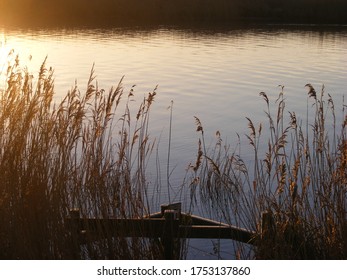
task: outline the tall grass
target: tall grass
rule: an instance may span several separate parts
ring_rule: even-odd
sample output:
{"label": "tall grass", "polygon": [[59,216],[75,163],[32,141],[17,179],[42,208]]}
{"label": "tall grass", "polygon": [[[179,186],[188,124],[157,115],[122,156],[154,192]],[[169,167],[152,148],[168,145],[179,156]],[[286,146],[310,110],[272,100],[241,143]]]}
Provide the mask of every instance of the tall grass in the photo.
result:
{"label": "tall grass", "polygon": [[[266,92],[259,93],[265,101],[267,124],[256,124],[248,117],[247,121],[250,132],[246,135],[253,155],[252,165],[243,159],[240,147],[231,150],[230,146],[224,145],[218,132],[216,146],[204,153],[200,143],[198,149],[198,159],[192,169],[193,180],[191,186],[192,194],[203,201],[202,205],[214,216],[234,224],[256,231],[256,246],[251,248],[242,244],[235,244],[235,256],[242,258],[275,259],[347,259],[347,174],[346,170],[347,146],[347,117],[344,103],[341,108],[342,120],[336,116],[337,110],[331,96],[326,94],[323,86],[319,95],[311,85],[307,83],[308,94],[307,109],[308,114],[301,119],[293,112],[285,113],[285,95],[282,87],[274,111]],[[269,228],[262,228],[261,221],[263,217]],[[198,121],[198,131],[203,132],[202,124]],[[202,132],[201,139],[205,138]]]}
{"label": "tall grass", "polygon": [[150,206],[147,194],[146,168],[155,142],[149,137],[149,125],[150,109],[156,94],[155,90],[146,95],[137,110],[132,105],[134,87],[127,94],[123,92],[122,81],[108,92],[98,87],[92,69],[85,93],[81,93],[76,84],[60,102],[55,102],[53,70],[43,63],[36,79],[21,66],[17,57],[3,74],[7,82],[0,92],[0,259],[74,259],[78,258],[143,259],[161,258],[161,248],[160,243],[149,240],[130,238],[114,238],[111,233],[106,233],[106,238],[97,242],[90,242],[82,248],[75,242],[66,219],[71,208],[79,208],[83,217],[115,217],[119,218],[138,217],[148,214]]}
{"label": "tall grass", "polygon": [[[155,259],[163,257],[163,248],[158,240],[138,238],[115,238],[111,232],[103,232],[104,239],[96,241],[90,240],[83,246],[76,242],[68,218],[71,207],[80,209],[82,217],[119,218],[139,218],[149,214],[153,199],[148,192],[147,168],[155,143],[150,137],[149,130],[151,106],[156,95],[156,89],[146,95],[138,108],[133,108],[134,87],[126,94],[122,86],[122,81],[108,92],[98,87],[92,68],[86,90],[83,94],[76,84],[59,103],[55,101],[54,71],[43,63],[36,78],[20,65],[18,57],[0,72],[6,78],[4,86],[0,90],[0,259]],[[213,149],[206,146],[203,123],[195,116],[197,130],[201,135],[198,144],[197,158],[191,167],[192,179],[188,187],[191,192],[190,205],[202,208],[213,218],[255,231],[255,247],[235,242],[235,257],[240,258],[277,259],[347,259],[347,171],[347,116],[344,103],[338,116],[332,96],[326,95],[324,86],[319,94],[308,83],[307,116],[298,116],[293,112],[286,113],[286,100],[283,86],[273,108],[272,102],[264,92],[259,93],[265,104],[265,113],[267,124],[256,124],[247,117],[249,132],[246,136],[253,156],[249,162],[243,155],[244,148],[239,144],[233,149],[223,142],[221,134],[216,132],[217,143]],[[170,149],[167,163],[169,168]]]}

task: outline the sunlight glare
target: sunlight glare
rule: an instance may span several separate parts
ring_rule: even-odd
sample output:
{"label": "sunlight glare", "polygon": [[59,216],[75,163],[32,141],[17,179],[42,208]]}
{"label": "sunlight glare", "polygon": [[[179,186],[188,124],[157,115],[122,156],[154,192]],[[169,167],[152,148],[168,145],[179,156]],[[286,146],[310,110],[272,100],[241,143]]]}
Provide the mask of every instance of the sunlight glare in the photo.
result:
{"label": "sunlight glare", "polygon": [[3,75],[3,72],[6,68],[8,64],[8,62],[10,58],[13,54],[13,50],[10,50],[9,46],[6,43],[6,38],[4,34],[2,33],[0,33],[0,75]]}
{"label": "sunlight glare", "polygon": [[4,61],[5,48],[5,44],[4,35],[2,34],[0,34],[0,39],[1,37],[0,42],[0,69],[2,68]]}
{"label": "sunlight glare", "polygon": [[5,34],[0,34],[0,90],[3,88],[6,82],[6,78],[8,65],[9,58],[11,55],[11,53],[8,48],[6,44],[6,39],[4,35]]}

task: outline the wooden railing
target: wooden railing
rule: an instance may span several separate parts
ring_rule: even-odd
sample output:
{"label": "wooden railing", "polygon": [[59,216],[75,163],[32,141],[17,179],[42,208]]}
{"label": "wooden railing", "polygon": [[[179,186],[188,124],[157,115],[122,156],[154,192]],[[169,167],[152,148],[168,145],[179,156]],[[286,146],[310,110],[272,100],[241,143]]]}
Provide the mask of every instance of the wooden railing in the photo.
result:
{"label": "wooden railing", "polygon": [[79,209],[70,210],[70,217],[68,218],[71,227],[70,229],[77,241],[82,244],[94,240],[105,238],[105,233],[111,233],[115,237],[137,237],[160,238],[164,251],[163,259],[175,259],[179,258],[180,238],[187,238],[222,239],[231,239],[250,244],[254,244],[255,238],[255,232],[244,229],[223,223],[207,219],[197,216],[181,212],[181,203],[166,205],[162,205],[160,212],[139,218],[120,219],[118,218],[81,218]]}

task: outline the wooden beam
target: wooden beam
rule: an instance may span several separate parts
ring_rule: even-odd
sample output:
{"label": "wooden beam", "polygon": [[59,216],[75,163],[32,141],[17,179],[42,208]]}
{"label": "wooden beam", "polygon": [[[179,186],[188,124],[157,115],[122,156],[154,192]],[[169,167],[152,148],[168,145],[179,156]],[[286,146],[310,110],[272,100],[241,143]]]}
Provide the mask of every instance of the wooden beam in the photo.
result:
{"label": "wooden beam", "polygon": [[110,237],[136,237],[159,238],[166,240],[165,243],[169,244],[167,240],[182,238],[231,239],[250,244],[254,244],[255,232],[197,216],[183,213],[180,212],[181,208],[180,203],[162,206],[162,212],[155,213],[143,218],[135,218],[126,219],[108,218],[104,219],[100,218],[81,218],[78,210],[72,210],[70,213],[69,223],[73,232],[77,233],[83,243],[94,240]]}
{"label": "wooden beam", "polygon": [[161,218],[141,219],[99,219],[96,218],[92,219],[81,219],[78,221],[80,231],[84,230],[90,234],[107,235],[112,235],[120,237],[161,237],[164,233],[164,228],[165,220]]}
{"label": "wooden beam", "polygon": [[192,222],[192,225],[203,225],[220,226],[229,226],[228,224],[216,221],[209,219],[194,215],[190,215],[184,214],[186,216],[190,218]]}
{"label": "wooden beam", "polygon": [[192,238],[215,239],[231,239],[245,243],[252,244],[254,243],[254,232],[249,231],[235,227],[229,226],[223,226],[199,225],[193,225],[189,226],[180,226],[180,238]]}

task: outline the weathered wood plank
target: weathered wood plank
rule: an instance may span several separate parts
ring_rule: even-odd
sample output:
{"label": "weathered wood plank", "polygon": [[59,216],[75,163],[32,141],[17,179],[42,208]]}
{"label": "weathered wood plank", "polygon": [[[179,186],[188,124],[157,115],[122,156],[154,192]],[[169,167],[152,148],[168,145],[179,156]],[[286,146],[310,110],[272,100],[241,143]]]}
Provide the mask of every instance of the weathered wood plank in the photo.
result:
{"label": "weathered wood plank", "polygon": [[[109,234],[120,237],[163,237],[163,236],[167,230],[165,230],[165,219],[159,218],[153,218],[149,219],[80,219],[75,221],[78,222],[78,229],[81,231],[86,231],[90,234],[98,234],[102,235]],[[174,220],[175,226],[179,228],[179,231],[173,232],[172,236],[176,238],[178,237],[183,238],[205,238],[228,239],[233,239],[241,242],[252,243],[254,232],[232,226],[206,225],[178,225],[179,220]]]}
{"label": "weathered wood plank", "polygon": [[111,234],[115,236],[122,237],[161,237],[164,233],[164,228],[165,220],[161,218],[141,219],[100,219],[95,218],[91,219],[80,219],[77,221],[79,225],[79,230],[84,230],[90,233],[96,234],[97,233],[101,233],[101,235],[107,234]]}
{"label": "weathered wood plank", "polygon": [[[69,221],[72,226],[73,231],[78,232],[86,239],[90,239],[94,240],[98,238],[103,238],[111,236],[118,237],[142,237],[167,239],[167,237],[173,238],[230,239],[250,244],[255,244],[254,239],[255,233],[248,230],[212,220],[189,214],[180,213],[181,203],[177,203],[172,205],[164,205],[161,210],[172,214],[172,219],[169,220],[170,226],[167,225],[168,221],[166,221],[161,212],[155,213],[143,218],[127,219],[108,218],[104,219],[100,218],[79,218],[79,214],[77,210],[71,211]],[[172,228],[172,232],[168,231]]]}
{"label": "weathered wood plank", "polygon": [[107,238],[126,238],[131,237],[154,238],[160,238],[163,245],[165,259],[175,259],[179,258],[180,252],[180,238],[187,238],[218,239],[231,239],[250,244],[255,244],[255,233],[251,231],[216,221],[181,212],[181,203],[166,205],[161,206],[161,212],[151,214],[142,218],[116,219],[118,218],[80,218],[80,213],[78,209],[74,209],[70,211],[70,216],[67,221],[70,226],[71,233],[73,233],[72,237],[78,242],[83,244]]}
{"label": "weathered wood plank", "polygon": [[231,239],[245,243],[253,244],[254,234],[253,232],[238,228],[230,226],[222,226],[200,225],[193,225],[189,226],[180,226],[180,236],[186,238],[215,239]]}

